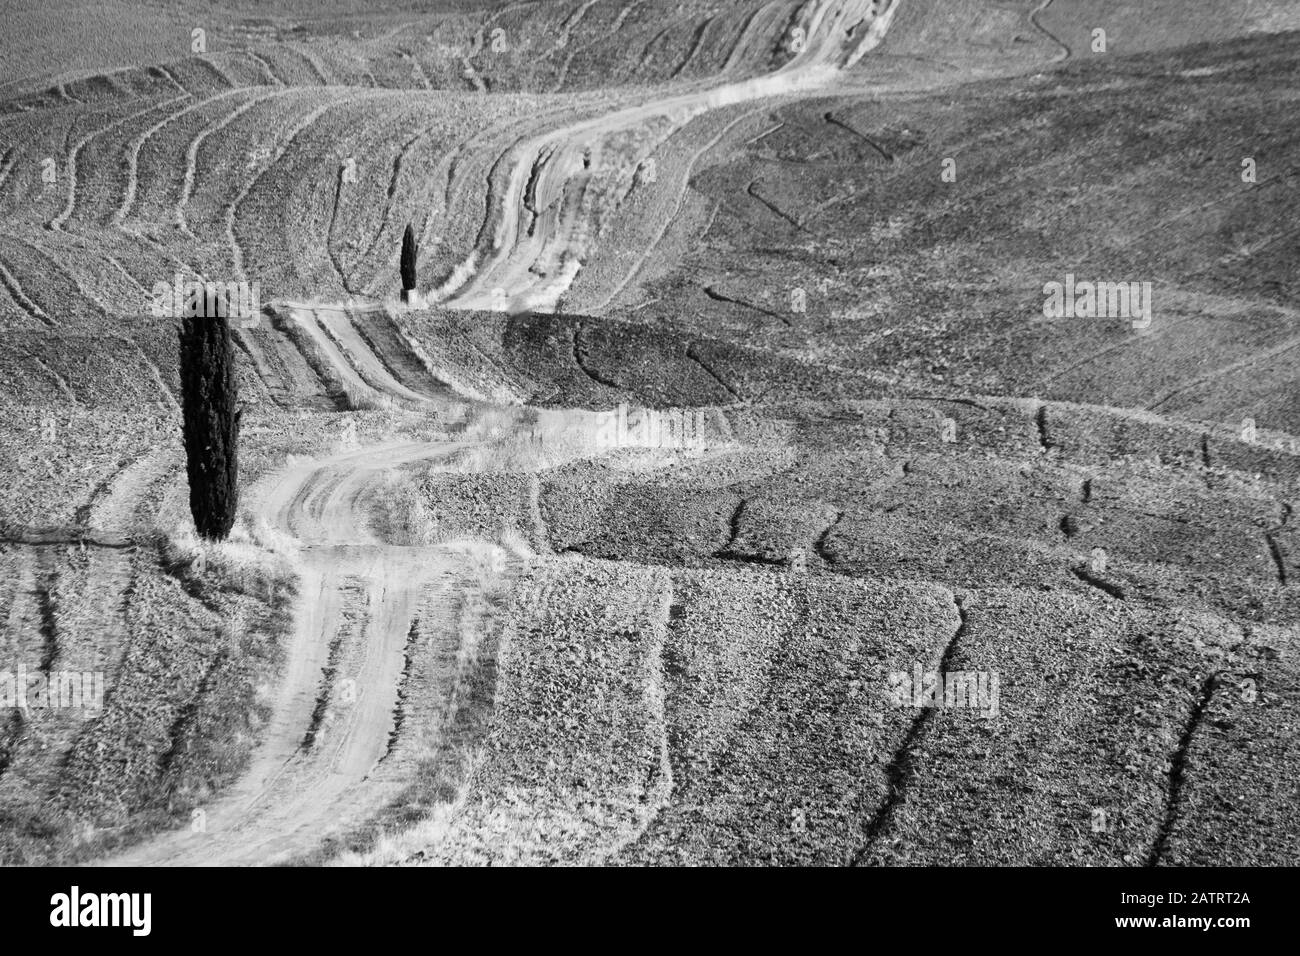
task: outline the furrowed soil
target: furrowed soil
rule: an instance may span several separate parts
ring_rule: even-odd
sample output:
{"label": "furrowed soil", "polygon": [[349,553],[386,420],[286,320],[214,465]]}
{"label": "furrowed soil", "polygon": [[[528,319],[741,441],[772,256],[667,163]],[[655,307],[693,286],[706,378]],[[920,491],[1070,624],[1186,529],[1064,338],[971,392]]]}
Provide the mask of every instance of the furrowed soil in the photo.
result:
{"label": "furrowed soil", "polygon": [[[0,672],[100,674],[96,706],[0,710],[0,859],[7,863],[248,864],[1282,864],[1296,860],[1300,542],[1293,516],[1299,485],[1292,91],[1300,17],[1284,2],[1122,4],[908,0],[456,2],[429,14],[292,1],[261,12],[115,2],[97,14],[23,13],[0,46],[0,648]],[[258,305],[234,326],[243,414],[240,522],[229,543],[198,542],[187,510],[175,318],[155,310],[195,280],[257,283]],[[1045,283],[1149,282],[1150,318],[1044,318]],[[897,688],[933,671],[976,675],[995,696],[941,708]],[[399,304],[398,248],[408,222],[421,242],[415,302]]]}

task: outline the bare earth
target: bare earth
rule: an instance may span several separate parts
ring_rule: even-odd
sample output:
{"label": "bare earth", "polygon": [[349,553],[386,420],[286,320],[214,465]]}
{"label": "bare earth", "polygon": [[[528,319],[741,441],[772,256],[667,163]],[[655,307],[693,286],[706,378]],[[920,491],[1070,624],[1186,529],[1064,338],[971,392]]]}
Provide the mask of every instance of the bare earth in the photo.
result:
{"label": "bare earth", "polygon": [[[112,22],[131,32],[52,72],[100,21],[84,16],[57,38],[26,13],[30,49],[6,39],[0,93],[0,446],[0,667],[106,672],[103,713],[0,712],[0,861],[146,865],[363,864],[1294,864],[1300,851],[1300,636],[1296,371],[1293,125],[1285,108],[1300,51],[1300,18],[1284,3],[1082,4],[840,0],[463,4],[423,16],[285,4],[270,16],[170,7],[157,36],[130,26],[144,9],[117,3]],[[236,331],[245,412],[240,530],[221,546],[193,540],[180,444],[175,322],[147,314],[151,291],[174,278],[258,282],[263,311]],[[1108,319],[1044,320],[1041,286],[1065,276],[1152,281],[1159,303],[1149,330]],[[895,705],[889,675],[914,669],[997,674],[998,713]],[[398,303],[397,248],[408,221],[422,240],[418,302]],[[1092,51],[1094,24],[1108,28],[1109,53]]]}

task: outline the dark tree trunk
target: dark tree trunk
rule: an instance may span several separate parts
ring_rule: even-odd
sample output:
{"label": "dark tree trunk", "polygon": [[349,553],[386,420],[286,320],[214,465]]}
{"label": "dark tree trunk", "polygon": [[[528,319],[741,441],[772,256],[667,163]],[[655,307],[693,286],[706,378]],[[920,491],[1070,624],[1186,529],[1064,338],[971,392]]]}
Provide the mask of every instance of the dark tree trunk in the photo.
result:
{"label": "dark tree trunk", "polygon": [[412,226],[408,223],[404,233],[401,252],[400,266],[402,285],[402,300],[409,302],[417,284],[416,262],[418,253],[417,245]]}
{"label": "dark tree trunk", "polygon": [[183,432],[187,463],[191,510],[199,535],[208,540],[225,540],[234,525],[238,500],[238,469],[237,450],[239,426],[237,383],[230,328],[226,317],[184,317],[180,333],[180,353],[183,406]]}

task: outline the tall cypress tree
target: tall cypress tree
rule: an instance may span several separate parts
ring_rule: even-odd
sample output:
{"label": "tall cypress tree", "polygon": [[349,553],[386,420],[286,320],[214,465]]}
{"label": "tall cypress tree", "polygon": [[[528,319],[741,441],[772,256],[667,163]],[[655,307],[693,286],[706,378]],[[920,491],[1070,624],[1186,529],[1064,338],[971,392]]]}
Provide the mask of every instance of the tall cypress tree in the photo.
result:
{"label": "tall cypress tree", "polygon": [[400,266],[402,285],[402,300],[409,303],[416,288],[417,281],[416,264],[418,249],[412,226],[408,223],[404,232],[401,253]]}
{"label": "tall cypress tree", "polygon": [[183,405],[183,433],[187,464],[191,510],[199,535],[208,540],[225,540],[234,525],[238,500],[238,463],[237,450],[239,427],[238,397],[233,345],[228,320],[223,315],[184,317],[180,331],[180,356]]}

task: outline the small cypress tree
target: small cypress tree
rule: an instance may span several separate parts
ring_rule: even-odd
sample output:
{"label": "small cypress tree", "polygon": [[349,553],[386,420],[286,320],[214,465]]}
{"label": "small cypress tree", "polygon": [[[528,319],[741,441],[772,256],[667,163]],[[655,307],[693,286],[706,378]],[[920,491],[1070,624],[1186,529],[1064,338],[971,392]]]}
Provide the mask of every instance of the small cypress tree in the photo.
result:
{"label": "small cypress tree", "polygon": [[401,252],[400,267],[402,286],[402,301],[409,303],[416,288],[417,282],[416,264],[418,249],[412,226],[408,223],[404,233]]}
{"label": "small cypress tree", "polygon": [[[224,540],[233,528],[238,501],[238,457],[239,411],[234,352],[229,324],[226,315],[184,317],[180,331],[180,355],[184,446],[186,453],[191,510],[199,535],[208,540]],[[217,311],[229,312],[228,306]]]}

